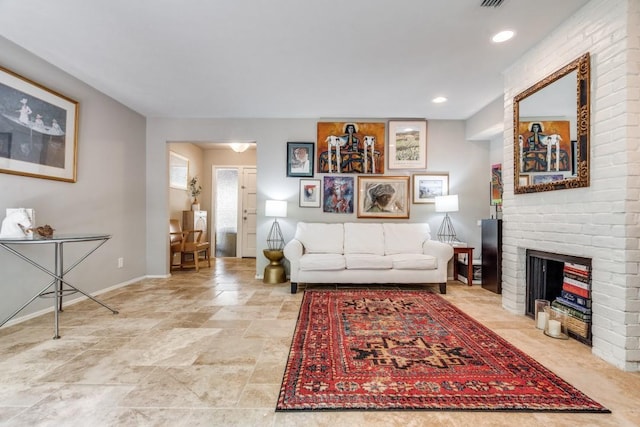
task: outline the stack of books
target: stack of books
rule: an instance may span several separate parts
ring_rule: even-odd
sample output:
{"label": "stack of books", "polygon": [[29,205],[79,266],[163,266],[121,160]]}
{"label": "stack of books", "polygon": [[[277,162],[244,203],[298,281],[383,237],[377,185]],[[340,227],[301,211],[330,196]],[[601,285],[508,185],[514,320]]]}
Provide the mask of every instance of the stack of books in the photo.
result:
{"label": "stack of books", "polygon": [[563,283],[561,294],[552,302],[552,306],[557,309],[561,310],[568,314],[568,330],[585,339],[589,339],[592,312],[591,311],[591,274],[590,267],[583,265],[573,263],[565,262],[563,272]]}

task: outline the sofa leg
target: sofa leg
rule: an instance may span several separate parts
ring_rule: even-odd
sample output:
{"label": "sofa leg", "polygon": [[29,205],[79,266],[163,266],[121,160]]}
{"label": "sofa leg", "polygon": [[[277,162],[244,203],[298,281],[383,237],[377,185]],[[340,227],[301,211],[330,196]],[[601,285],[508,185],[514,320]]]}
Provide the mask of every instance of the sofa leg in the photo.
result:
{"label": "sofa leg", "polygon": [[440,283],[439,285],[439,289],[441,294],[446,294],[446,282],[444,283]]}
{"label": "sofa leg", "polygon": [[295,282],[291,282],[291,294],[296,294],[297,292],[297,288],[298,284]]}

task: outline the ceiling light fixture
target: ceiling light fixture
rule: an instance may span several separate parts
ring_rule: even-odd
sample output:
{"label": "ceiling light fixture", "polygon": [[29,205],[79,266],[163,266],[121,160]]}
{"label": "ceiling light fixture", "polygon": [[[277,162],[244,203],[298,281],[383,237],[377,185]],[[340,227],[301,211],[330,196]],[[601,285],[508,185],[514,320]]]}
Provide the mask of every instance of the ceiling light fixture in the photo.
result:
{"label": "ceiling light fixture", "polygon": [[511,30],[505,30],[496,34],[492,37],[492,41],[495,43],[501,43],[510,40],[515,34],[515,32]]}
{"label": "ceiling light fixture", "polygon": [[231,143],[230,146],[232,150],[238,153],[241,153],[245,151],[249,148],[251,144],[249,143]]}
{"label": "ceiling light fixture", "polygon": [[434,103],[443,103],[447,101],[447,98],[442,96],[440,96],[435,98],[431,101]]}

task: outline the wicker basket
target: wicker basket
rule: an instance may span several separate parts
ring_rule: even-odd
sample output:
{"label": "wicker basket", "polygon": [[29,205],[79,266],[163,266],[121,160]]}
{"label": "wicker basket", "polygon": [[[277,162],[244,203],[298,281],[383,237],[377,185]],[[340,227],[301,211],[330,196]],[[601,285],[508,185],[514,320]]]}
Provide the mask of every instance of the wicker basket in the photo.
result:
{"label": "wicker basket", "polygon": [[570,315],[567,315],[567,329],[572,332],[584,338],[588,337],[589,328],[590,324]]}

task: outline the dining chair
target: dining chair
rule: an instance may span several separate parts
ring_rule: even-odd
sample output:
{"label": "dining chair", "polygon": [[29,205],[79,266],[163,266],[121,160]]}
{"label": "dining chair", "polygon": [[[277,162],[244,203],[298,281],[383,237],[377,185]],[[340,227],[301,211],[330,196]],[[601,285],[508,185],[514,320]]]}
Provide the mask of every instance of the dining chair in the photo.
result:
{"label": "dining chair", "polygon": [[[182,230],[179,220],[171,219],[169,224],[170,260],[171,271],[178,269],[193,268],[198,272],[200,267],[200,256],[203,255],[203,261],[207,261],[208,268],[211,267],[210,260],[210,246],[209,242],[203,241],[203,230]],[[175,254],[180,254],[180,263],[176,265],[175,260]]]}

